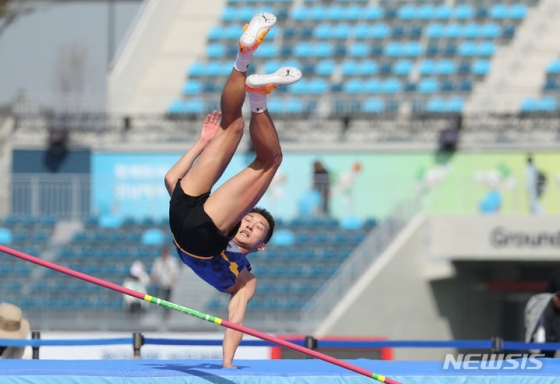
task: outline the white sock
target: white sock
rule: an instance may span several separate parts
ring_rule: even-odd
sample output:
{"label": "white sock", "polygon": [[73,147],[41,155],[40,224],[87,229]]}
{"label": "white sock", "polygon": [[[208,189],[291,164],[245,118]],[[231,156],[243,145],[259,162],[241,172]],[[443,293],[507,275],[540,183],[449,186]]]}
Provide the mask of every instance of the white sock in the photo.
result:
{"label": "white sock", "polygon": [[263,94],[256,92],[248,92],[248,96],[249,98],[251,111],[257,113],[263,113],[267,108],[267,98],[265,94]]}
{"label": "white sock", "polygon": [[253,57],[255,52],[253,51],[244,54],[238,53],[234,64],[234,67],[237,71],[242,72],[246,72]]}

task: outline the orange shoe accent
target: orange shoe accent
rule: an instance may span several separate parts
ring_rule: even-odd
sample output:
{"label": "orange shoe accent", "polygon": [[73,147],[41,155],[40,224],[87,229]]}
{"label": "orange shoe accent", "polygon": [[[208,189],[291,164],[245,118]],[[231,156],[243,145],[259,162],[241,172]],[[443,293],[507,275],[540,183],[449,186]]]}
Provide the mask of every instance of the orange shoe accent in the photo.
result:
{"label": "orange shoe accent", "polygon": [[267,84],[266,86],[258,88],[254,88],[247,86],[246,87],[246,91],[248,92],[252,92],[264,94],[268,94],[272,92],[278,88],[278,85],[272,84]]}

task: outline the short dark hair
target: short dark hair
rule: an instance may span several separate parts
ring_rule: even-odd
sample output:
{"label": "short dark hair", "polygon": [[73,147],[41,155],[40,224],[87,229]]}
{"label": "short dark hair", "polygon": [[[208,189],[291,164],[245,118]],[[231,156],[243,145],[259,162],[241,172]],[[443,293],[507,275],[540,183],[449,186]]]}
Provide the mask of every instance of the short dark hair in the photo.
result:
{"label": "short dark hair", "polygon": [[269,225],[269,229],[266,236],[265,237],[264,242],[266,245],[271,238],[273,234],[275,225],[275,221],[271,213],[267,210],[263,208],[258,207],[254,207],[251,211],[257,213],[261,215],[268,221]]}

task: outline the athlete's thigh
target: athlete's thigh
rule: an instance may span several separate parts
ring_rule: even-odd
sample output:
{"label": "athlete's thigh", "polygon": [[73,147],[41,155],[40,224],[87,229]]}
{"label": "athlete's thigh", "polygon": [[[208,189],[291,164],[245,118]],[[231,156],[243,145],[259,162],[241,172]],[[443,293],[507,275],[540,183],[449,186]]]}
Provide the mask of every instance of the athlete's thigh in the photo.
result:
{"label": "athlete's thigh", "polygon": [[243,128],[233,127],[233,126],[226,129],[220,129],[212,140],[199,156],[194,164],[181,181],[181,186],[185,194],[193,196],[198,196],[211,190],[214,185],[222,175],[230,162],[238,146],[243,134]]}
{"label": "athlete's thigh", "polygon": [[210,216],[217,227],[225,233],[229,232],[258,202],[263,196],[270,184],[274,176],[276,168],[263,168],[256,166],[254,163],[249,166],[220,186],[207,200],[204,205],[205,212]]}

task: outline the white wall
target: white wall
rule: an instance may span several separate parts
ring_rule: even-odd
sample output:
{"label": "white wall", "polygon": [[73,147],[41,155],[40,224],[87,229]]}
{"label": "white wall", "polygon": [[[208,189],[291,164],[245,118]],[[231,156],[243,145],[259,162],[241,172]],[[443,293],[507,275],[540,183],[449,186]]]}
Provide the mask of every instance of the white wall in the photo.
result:
{"label": "white wall", "polygon": [[204,56],[207,43],[207,34],[211,27],[218,24],[225,4],[223,0],[210,2],[202,0],[149,0],[135,26],[121,50],[107,78],[108,96],[109,101],[108,110],[115,113],[165,113],[170,102],[181,96],[181,89],[186,78],[187,70],[191,62]]}
{"label": "white wall", "polygon": [[[319,335],[355,336],[370,337],[380,336],[395,340],[408,340],[433,339],[448,340],[453,338],[447,319],[440,315],[434,294],[429,283],[424,276],[424,261],[427,250],[427,219],[423,216],[416,216],[391,245],[365,273],[348,295],[341,300],[317,331]],[[441,359],[446,351],[440,349],[432,350],[395,348],[394,353],[395,359]]]}

